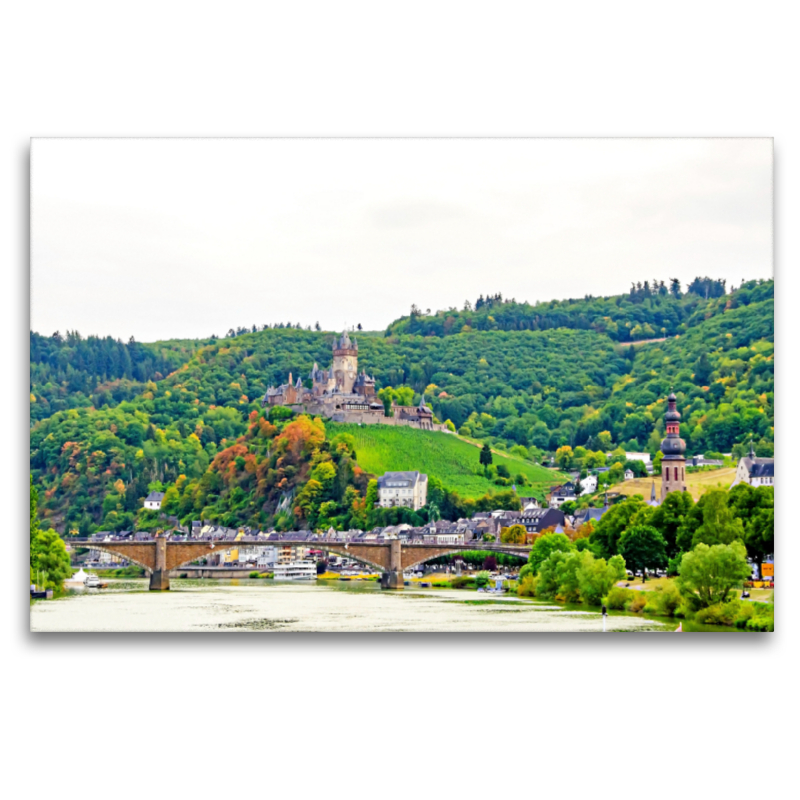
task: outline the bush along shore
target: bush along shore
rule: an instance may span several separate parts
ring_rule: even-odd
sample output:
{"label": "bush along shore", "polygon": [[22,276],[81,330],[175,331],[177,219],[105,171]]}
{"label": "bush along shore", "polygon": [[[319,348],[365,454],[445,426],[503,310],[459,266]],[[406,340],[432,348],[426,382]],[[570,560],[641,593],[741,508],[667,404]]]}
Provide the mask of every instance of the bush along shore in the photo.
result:
{"label": "bush along shore", "polygon": [[527,564],[521,569],[516,591],[519,596],[595,607],[605,605],[609,610],[655,617],[689,620],[699,625],[728,627],[741,630],[760,632],[774,631],[774,604],[750,601],[739,597],[738,592],[748,578],[751,570],[744,546],[738,541],[710,546],[702,542],[682,556],[677,565],[677,577],[657,582],[652,590],[638,590],[620,585],[627,577],[626,563],[622,555],[614,555],[607,561],[596,556],[588,549],[578,550],[565,534],[547,534],[536,541]]}

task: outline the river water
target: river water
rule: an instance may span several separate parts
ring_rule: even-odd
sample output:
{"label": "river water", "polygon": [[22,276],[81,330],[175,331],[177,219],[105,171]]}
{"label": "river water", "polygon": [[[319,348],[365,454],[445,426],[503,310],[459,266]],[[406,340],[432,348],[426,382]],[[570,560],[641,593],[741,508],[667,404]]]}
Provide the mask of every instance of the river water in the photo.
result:
{"label": "river water", "polygon": [[[428,589],[382,590],[377,584],[351,582],[281,583],[268,580],[172,580],[170,592],[148,592],[146,580],[110,580],[107,590],[77,590],[57,600],[35,602],[31,606],[30,625],[33,632],[243,632],[391,632],[602,632],[602,616],[597,612],[571,609],[507,595],[496,598],[472,591]],[[676,626],[634,616],[613,614],[607,618],[608,631],[670,631]]]}

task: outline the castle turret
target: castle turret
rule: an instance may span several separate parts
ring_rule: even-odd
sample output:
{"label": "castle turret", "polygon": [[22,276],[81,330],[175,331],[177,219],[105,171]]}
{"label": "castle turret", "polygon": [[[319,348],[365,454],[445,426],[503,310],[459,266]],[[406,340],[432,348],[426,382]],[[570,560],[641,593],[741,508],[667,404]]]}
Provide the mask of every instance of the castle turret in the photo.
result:
{"label": "castle turret", "polygon": [[685,472],[685,454],[686,445],[684,440],[680,438],[680,422],[681,416],[676,407],[677,396],[672,391],[668,398],[668,409],[665,415],[666,429],[666,435],[661,444],[662,460],[662,479],[661,498],[662,502],[668,493],[675,491],[686,491]]}
{"label": "castle turret", "polygon": [[350,339],[348,332],[344,330],[340,338],[333,340],[333,359],[332,370],[336,380],[336,387],[341,393],[352,394],[357,375],[358,347]]}

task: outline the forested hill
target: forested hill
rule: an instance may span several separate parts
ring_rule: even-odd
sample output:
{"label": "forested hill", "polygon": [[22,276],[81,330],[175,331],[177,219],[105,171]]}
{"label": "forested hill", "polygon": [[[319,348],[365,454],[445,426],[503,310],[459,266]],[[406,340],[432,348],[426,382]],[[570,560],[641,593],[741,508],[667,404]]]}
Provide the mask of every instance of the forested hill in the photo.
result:
{"label": "forested hill", "polygon": [[[621,343],[592,325],[531,330],[473,330],[441,336],[410,334],[358,334],[359,366],[375,376],[379,387],[412,387],[417,402],[423,391],[439,420],[451,420],[461,434],[537,458],[562,446],[655,451],[662,436],[666,394],[674,385],[689,452],[730,451],[754,438],[759,455],[771,454],[774,440],[774,363],[773,282],[749,283],[730,295],[659,300],[687,310],[680,335],[636,345]],[[94,340],[87,353],[104,353],[103,360],[79,360],[81,343],[55,342],[32,334],[31,393],[44,411],[63,401],[67,410],[40,414],[31,431],[31,469],[42,490],[41,510],[85,531],[92,525],[128,524],[152,480],[172,484],[182,475],[181,513],[198,514],[205,508],[222,508],[230,520],[239,502],[251,519],[269,517],[284,487],[299,488],[306,472],[289,463],[283,476],[269,458],[254,465],[256,484],[264,480],[261,506],[253,511],[257,489],[247,488],[248,453],[254,446],[237,442],[264,416],[259,402],[269,384],[284,382],[290,372],[305,379],[314,361],[323,366],[330,364],[332,334],[294,328],[271,328],[223,339],[117,347],[112,340]],[[657,306],[652,297],[634,305],[645,309]],[[127,393],[117,402],[114,390]]]}
{"label": "forested hill", "polygon": [[454,308],[424,315],[415,305],[410,315],[397,320],[388,326],[386,335],[407,334],[442,336],[477,330],[545,330],[560,328],[591,330],[605,334],[614,341],[627,342],[670,336],[684,332],[705,319],[729,309],[765,300],[773,296],[773,282],[749,282],[730,294],[726,294],[725,282],[706,278],[696,278],[683,294],[679,282],[646,281],[635,284],[627,294],[597,298],[589,296],[581,299],[555,300],[534,304],[503,299],[501,295],[480,296],[474,303],[467,301],[461,311]]}
{"label": "forested hill", "polygon": [[131,338],[128,343],[108,337],[91,336],[84,338],[77,332],[68,331],[64,337],[58,332],[49,337],[30,332],[30,416],[32,421],[44,418],[59,410],[78,407],[114,405],[124,399],[130,399],[143,391],[143,382],[160,380],[189,359],[201,343],[190,340],[176,340],[144,345]]}

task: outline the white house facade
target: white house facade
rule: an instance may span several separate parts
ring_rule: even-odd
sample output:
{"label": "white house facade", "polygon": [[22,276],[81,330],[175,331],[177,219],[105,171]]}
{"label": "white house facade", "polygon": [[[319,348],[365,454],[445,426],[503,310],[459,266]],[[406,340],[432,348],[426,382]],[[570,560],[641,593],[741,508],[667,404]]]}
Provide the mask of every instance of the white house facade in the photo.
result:
{"label": "white house facade", "polygon": [[382,507],[404,506],[416,511],[427,503],[428,475],[415,471],[405,471],[403,472],[387,472],[378,479],[378,504]]}
{"label": "white house facade", "polygon": [[145,498],[144,505],[145,509],[150,510],[160,510],[164,496],[164,492],[152,492]]}

